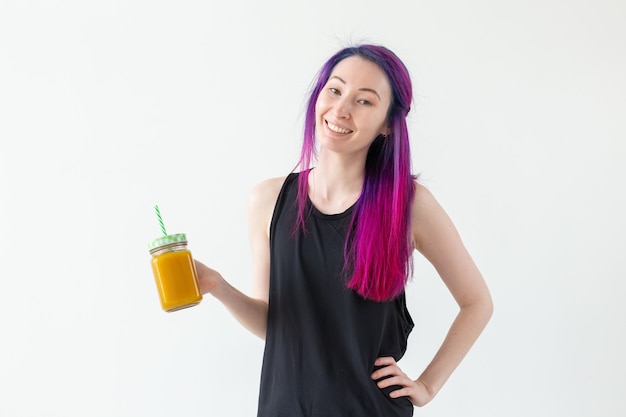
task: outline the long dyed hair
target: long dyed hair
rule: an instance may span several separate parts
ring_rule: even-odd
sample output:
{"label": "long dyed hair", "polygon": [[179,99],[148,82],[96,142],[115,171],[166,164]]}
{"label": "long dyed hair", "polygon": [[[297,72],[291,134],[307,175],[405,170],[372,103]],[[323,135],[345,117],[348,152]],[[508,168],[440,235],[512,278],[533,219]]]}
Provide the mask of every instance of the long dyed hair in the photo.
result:
{"label": "long dyed hair", "polygon": [[406,119],[412,100],[412,86],[408,70],[396,55],[385,47],[365,44],[342,49],[330,58],[322,67],[313,86],[307,105],[304,130],[304,137],[299,163],[300,171],[298,189],[296,230],[306,233],[304,223],[307,215],[308,181],[309,170],[317,156],[315,133],[315,106],[319,95],[337,64],[344,59],[353,56],[358,56],[374,63],[386,74],[392,91],[392,97],[387,116],[387,122],[390,132],[387,137],[380,135],[371,143],[366,159],[365,172],[361,195],[356,203],[344,250],[344,272],[347,277],[347,286],[365,298],[376,301],[385,301],[393,299],[403,292],[408,279],[412,273],[412,243],[410,230],[411,204],[414,193],[414,177],[411,172],[410,149]]}

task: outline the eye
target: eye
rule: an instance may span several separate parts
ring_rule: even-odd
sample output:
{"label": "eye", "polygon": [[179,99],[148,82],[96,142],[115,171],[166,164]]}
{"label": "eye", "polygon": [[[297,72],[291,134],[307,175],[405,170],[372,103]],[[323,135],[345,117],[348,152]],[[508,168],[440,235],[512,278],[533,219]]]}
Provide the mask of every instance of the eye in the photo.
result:
{"label": "eye", "polygon": [[337,88],[331,87],[330,86],[329,91],[330,93],[334,95],[340,95],[340,91]]}
{"label": "eye", "polygon": [[371,105],[373,104],[369,101],[365,99],[360,99],[362,100],[358,100],[357,102],[364,105]]}

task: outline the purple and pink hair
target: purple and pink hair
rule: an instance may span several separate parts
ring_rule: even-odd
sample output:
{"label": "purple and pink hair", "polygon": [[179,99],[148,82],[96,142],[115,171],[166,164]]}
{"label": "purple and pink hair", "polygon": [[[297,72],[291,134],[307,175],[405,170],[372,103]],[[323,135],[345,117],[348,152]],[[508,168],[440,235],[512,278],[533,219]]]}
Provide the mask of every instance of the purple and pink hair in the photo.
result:
{"label": "purple and pink hair", "polygon": [[414,193],[414,177],[411,172],[410,146],[406,119],[412,100],[412,86],[408,70],[398,57],[386,47],[365,44],[342,49],[330,58],[321,68],[308,101],[305,120],[304,137],[299,164],[301,170],[298,187],[298,212],[296,230],[304,231],[308,193],[308,175],[316,157],[315,138],[315,106],[319,95],[337,64],[345,58],[357,56],[377,64],[387,76],[392,92],[392,100],[386,117],[390,132],[387,137],[378,136],[370,146],[366,160],[364,181],[361,194],[355,206],[351,224],[347,236],[344,256],[346,260],[344,270],[348,277],[347,286],[365,298],[376,301],[390,300],[402,293],[412,272],[411,205]]}

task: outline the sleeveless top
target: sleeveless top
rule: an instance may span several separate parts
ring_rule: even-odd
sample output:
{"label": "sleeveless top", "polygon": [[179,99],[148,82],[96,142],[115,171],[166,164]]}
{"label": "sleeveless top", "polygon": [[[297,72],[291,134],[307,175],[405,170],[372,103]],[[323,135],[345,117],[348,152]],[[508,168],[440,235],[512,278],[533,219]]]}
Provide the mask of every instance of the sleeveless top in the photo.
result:
{"label": "sleeveless top", "polygon": [[408,336],[414,325],[406,307],[404,293],[392,301],[378,302],[365,299],[347,287],[342,271],[344,263],[344,245],[354,206],[339,214],[327,215],[320,212],[307,200],[306,234],[293,234],[297,210],[298,173],[292,173],[287,178],[278,196],[270,227],[270,280],[268,322],[259,396],[258,417],[405,417],[413,415],[413,405],[407,397],[392,399],[387,395],[398,386],[381,390],[371,378],[375,359],[382,356],[391,356],[398,360],[405,354]]}

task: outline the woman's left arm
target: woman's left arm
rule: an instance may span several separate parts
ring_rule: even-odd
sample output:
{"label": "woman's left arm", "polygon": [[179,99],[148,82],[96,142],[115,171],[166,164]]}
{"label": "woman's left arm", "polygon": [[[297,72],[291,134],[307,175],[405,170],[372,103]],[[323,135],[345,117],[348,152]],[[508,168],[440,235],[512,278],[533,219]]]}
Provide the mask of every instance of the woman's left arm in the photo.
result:
{"label": "woman's left arm", "polygon": [[392,358],[378,358],[376,366],[384,366],[372,375],[373,379],[389,376],[378,383],[381,388],[392,385],[398,385],[403,387],[390,393],[390,397],[408,396],[414,405],[421,406],[429,402],[437,393],[467,353],[482,331],[491,317],[493,308],[491,297],[485,281],[466,249],[457,231],[449,217],[430,192],[423,186],[417,184],[412,210],[412,233],[415,247],[435,268],[457,303],[460,310],[440,348],[430,363],[417,380],[413,381],[406,376]]}

